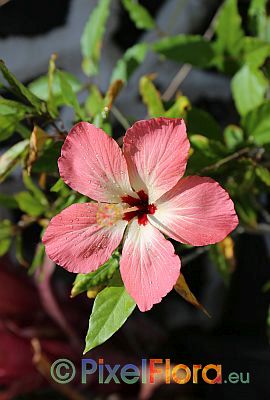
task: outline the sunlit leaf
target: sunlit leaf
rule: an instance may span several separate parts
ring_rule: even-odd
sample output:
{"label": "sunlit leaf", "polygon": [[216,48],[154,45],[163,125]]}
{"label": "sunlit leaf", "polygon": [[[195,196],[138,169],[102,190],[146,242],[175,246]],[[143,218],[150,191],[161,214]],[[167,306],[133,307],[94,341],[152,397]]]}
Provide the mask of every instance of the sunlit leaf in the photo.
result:
{"label": "sunlit leaf", "polygon": [[57,182],[51,187],[50,191],[53,192],[57,193],[66,187],[66,185],[62,179],[60,177]]}
{"label": "sunlit leaf", "polygon": [[239,14],[237,4],[237,0],[226,0],[218,16],[216,23],[215,30],[217,37],[217,47],[221,52],[235,56],[239,54],[243,46],[243,42],[244,34],[242,27],[242,23],[241,18]]}
{"label": "sunlit leaf", "polygon": [[141,43],[135,45],[127,50],[121,59],[119,59],[112,73],[111,82],[113,82],[116,80],[121,80],[126,83],[131,76],[134,72],[144,60],[149,47],[146,43]]}
{"label": "sunlit leaf", "polygon": [[270,186],[270,173],[269,169],[266,168],[260,165],[257,165],[255,169],[256,173],[256,174],[261,180],[263,182],[268,186]]}
{"label": "sunlit leaf", "polygon": [[253,29],[254,33],[256,33],[259,37],[263,39],[267,39],[270,22],[269,18],[267,14],[267,10],[268,0],[251,0],[249,5],[248,14],[250,18],[251,22],[251,26]]}
{"label": "sunlit leaf", "polygon": [[97,296],[95,300],[91,316],[90,316],[88,332],[86,338],[86,344],[84,354],[103,343],[112,336],[115,332],[119,330],[136,307],[136,305],[134,301],[126,291],[121,279],[119,274],[115,275],[110,285],[100,292]]}
{"label": "sunlit leaf", "polygon": [[225,143],[228,148],[228,149],[233,150],[237,148],[240,144],[242,144],[244,136],[243,131],[241,128],[235,125],[230,125],[226,127],[224,131],[224,139]]}
{"label": "sunlit leaf", "polygon": [[[60,72],[64,77],[65,81],[67,81],[71,87],[74,93],[78,93],[82,87],[82,83],[73,75],[65,71],[56,70],[53,78],[51,90],[54,100],[54,101],[57,106],[62,105],[65,103],[62,93],[60,83]],[[49,97],[49,80],[47,75],[40,77],[29,84],[28,88],[38,97],[43,100],[48,101]]]}
{"label": "sunlit leaf", "polygon": [[20,209],[31,216],[36,217],[40,216],[46,209],[34,196],[29,193],[31,192],[23,191],[21,192],[16,194],[15,197]]}
{"label": "sunlit leaf", "polygon": [[12,241],[12,237],[14,234],[13,227],[10,221],[8,220],[3,220],[1,221],[0,222],[0,257],[4,255],[9,249]]}
{"label": "sunlit leaf", "polygon": [[111,258],[95,271],[87,274],[78,274],[73,284],[73,287],[71,293],[71,297],[75,297],[79,294],[89,290],[90,288],[94,287],[98,287],[98,286],[107,284],[114,274],[117,269],[119,265],[119,253],[115,253]]}
{"label": "sunlit leaf", "polygon": [[232,91],[234,99],[237,109],[241,115],[244,115],[261,104],[264,100],[269,83],[268,82],[261,71],[257,69],[253,69],[246,65],[240,69],[234,77],[232,81]]}
{"label": "sunlit leaf", "polygon": [[93,117],[97,115],[102,109],[104,105],[104,99],[101,93],[96,85],[91,85],[90,89],[89,90],[89,94],[86,100],[85,104],[85,108],[88,115]]}
{"label": "sunlit leaf", "polygon": [[188,111],[191,109],[191,105],[190,102],[186,96],[178,96],[175,101],[173,105],[165,112],[165,116],[169,118],[184,118],[186,121]]}
{"label": "sunlit leaf", "polygon": [[159,91],[157,90],[152,81],[152,77],[150,76],[143,76],[140,80],[140,93],[142,97],[143,101],[146,106],[148,111],[148,115],[152,117],[157,117],[161,116],[165,114],[165,110],[163,105]]}
{"label": "sunlit leaf", "polygon": [[155,22],[154,20],[146,9],[141,5],[139,3],[137,0],[122,0],[122,3],[127,11],[128,11],[130,17],[134,23],[137,28],[142,29],[153,29],[155,26]]}
{"label": "sunlit leaf", "polygon": [[258,107],[252,110],[246,115],[242,119],[242,125],[250,139],[254,141],[257,145],[263,145],[270,142],[270,117],[269,119],[270,111],[270,101],[267,101]]}
{"label": "sunlit leaf", "polygon": [[80,119],[84,119],[84,116],[83,111],[80,107],[76,94],[74,93],[71,85],[62,72],[63,71],[59,71],[58,73],[60,82],[61,93],[63,97],[64,101],[65,104],[73,108],[76,114]]}
{"label": "sunlit leaf", "polygon": [[81,47],[83,58],[82,68],[87,76],[95,75],[98,71],[98,67],[102,45],[102,42],[106,23],[109,13],[110,4],[110,0],[100,0],[95,8],[91,14],[86,24],[81,40]]}
{"label": "sunlit leaf", "polygon": [[265,42],[255,37],[245,37],[244,42],[244,62],[254,69],[261,67],[264,63],[266,59],[266,58],[270,57],[270,43]]}

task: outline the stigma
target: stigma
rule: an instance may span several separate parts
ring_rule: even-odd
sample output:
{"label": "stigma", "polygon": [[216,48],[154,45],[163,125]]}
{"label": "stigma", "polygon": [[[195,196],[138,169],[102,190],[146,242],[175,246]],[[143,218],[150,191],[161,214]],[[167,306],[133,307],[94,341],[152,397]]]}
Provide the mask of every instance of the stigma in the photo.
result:
{"label": "stigma", "polygon": [[130,208],[126,210],[123,215],[123,220],[130,222],[133,218],[137,217],[139,226],[140,225],[146,225],[148,221],[147,215],[153,215],[155,212],[157,208],[154,204],[149,204],[148,200],[148,195],[142,190],[141,190],[137,192],[138,197],[140,198],[135,198],[129,195],[125,196],[122,197],[122,202],[128,204],[131,208],[132,206],[132,211]]}

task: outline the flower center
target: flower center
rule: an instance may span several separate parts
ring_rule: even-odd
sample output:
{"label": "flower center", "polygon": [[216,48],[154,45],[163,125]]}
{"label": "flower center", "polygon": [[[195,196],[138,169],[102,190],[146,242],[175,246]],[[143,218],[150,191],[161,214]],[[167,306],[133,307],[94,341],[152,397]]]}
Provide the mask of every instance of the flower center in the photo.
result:
{"label": "flower center", "polygon": [[131,211],[124,212],[123,216],[123,220],[129,221],[136,217],[138,218],[138,222],[140,225],[144,225],[148,222],[147,215],[149,214],[153,215],[157,209],[155,205],[153,204],[148,204],[148,195],[142,190],[141,190],[137,192],[139,199],[133,197],[128,195],[129,196],[124,196],[122,197],[122,201],[135,209]]}
{"label": "flower center", "polygon": [[121,205],[119,204],[100,204],[98,207],[96,217],[97,224],[102,227],[110,227],[112,226],[118,221],[122,218],[123,209]]}

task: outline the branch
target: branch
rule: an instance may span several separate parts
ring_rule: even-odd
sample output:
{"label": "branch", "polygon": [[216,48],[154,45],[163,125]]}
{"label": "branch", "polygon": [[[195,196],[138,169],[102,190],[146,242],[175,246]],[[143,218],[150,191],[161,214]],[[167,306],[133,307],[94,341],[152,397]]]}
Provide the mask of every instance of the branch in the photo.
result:
{"label": "branch", "polygon": [[239,158],[244,155],[249,153],[251,149],[248,147],[246,147],[220,160],[215,163],[208,166],[207,166],[201,170],[201,173],[207,172],[210,170],[217,169],[223,165],[231,161]]}

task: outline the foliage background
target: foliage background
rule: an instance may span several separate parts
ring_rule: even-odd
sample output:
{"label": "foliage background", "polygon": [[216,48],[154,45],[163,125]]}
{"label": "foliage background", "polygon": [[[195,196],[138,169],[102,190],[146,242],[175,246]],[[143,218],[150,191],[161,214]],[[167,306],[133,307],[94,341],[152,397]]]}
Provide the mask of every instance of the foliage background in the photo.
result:
{"label": "foliage background", "polygon": [[[220,395],[225,399],[243,395],[252,400],[259,391],[261,399],[269,398],[269,388],[265,377],[269,367],[268,325],[269,289],[269,261],[270,113],[269,84],[270,28],[269,5],[266,0],[212,2],[202,1],[131,1],[101,0],[89,3],[89,17],[86,24],[77,26],[81,40],[74,45],[56,28],[66,23],[64,15],[76,13],[70,2],[54,1],[52,13],[48,12],[49,3],[38,8],[31,1],[19,2],[14,0],[0,8],[0,52],[2,77],[0,83],[0,133],[1,147],[0,170],[0,203],[1,207],[0,248],[1,259],[0,330],[0,366],[7,376],[3,381],[3,398],[29,398],[23,392],[34,392],[37,398],[75,398],[79,396],[108,398],[115,393],[118,398],[141,398],[210,399]],[[77,277],[72,294],[87,292],[70,300],[69,295],[74,277],[53,265],[46,259],[40,237],[50,218],[67,206],[87,199],[72,191],[59,180],[57,160],[66,133],[75,121],[87,120],[101,127],[120,142],[128,126],[138,119],[161,116],[186,118],[192,148],[187,173],[212,176],[228,190],[235,203],[241,224],[235,233],[220,244],[196,249],[174,243],[183,261],[183,273],[190,288],[211,315],[210,319],[173,292],[145,315],[135,310],[124,326],[107,342],[88,353],[91,358],[102,356],[114,362],[137,362],[142,357],[168,358],[177,363],[223,364],[225,373],[232,371],[251,372],[251,385],[241,385],[161,387],[158,393],[152,393],[150,388],[110,385],[105,388],[90,382],[87,388],[82,388],[75,382],[64,394],[61,385],[51,387],[45,361],[61,357],[66,354],[76,362],[80,360],[85,335],[94,297],[103,304],[111,297],[110,286],[98,294],[99,290],[116,278],[119,254],[115,254],[99,276]],[[48,58],[48,70],[30,77],[20,67],[20,48],[11,46],[13,34],[23,38],[20,43],[25,49],[25,38],[35,34],[48,35],[53,54],[41,46],[38,53],[27,52],[29,68],[39,60]],[[115,313],[119,320],[116,325],[106,324],[106,331],[96,344],[102,343],[121,326],[133,308],[116,312],[112,304],[106,308],[108,314]],[[76,75],[68,70],[68,51],[71,46],[76,57]],[[11,65],[6,58],[18,51],[19,56],[17,65]],[[100,332],[90,329],[87,349]],[[19,349],[22,358],[12,356],[14,347]],[[192,298],[188,288],[184,287],[187,299]],[[97,306],[95,318],[100,319]],[[179,292],[183,296],[183,282]],[[110,63],[110,57],[118,62]],[[15,76],[23,79],[23,85]]]}

